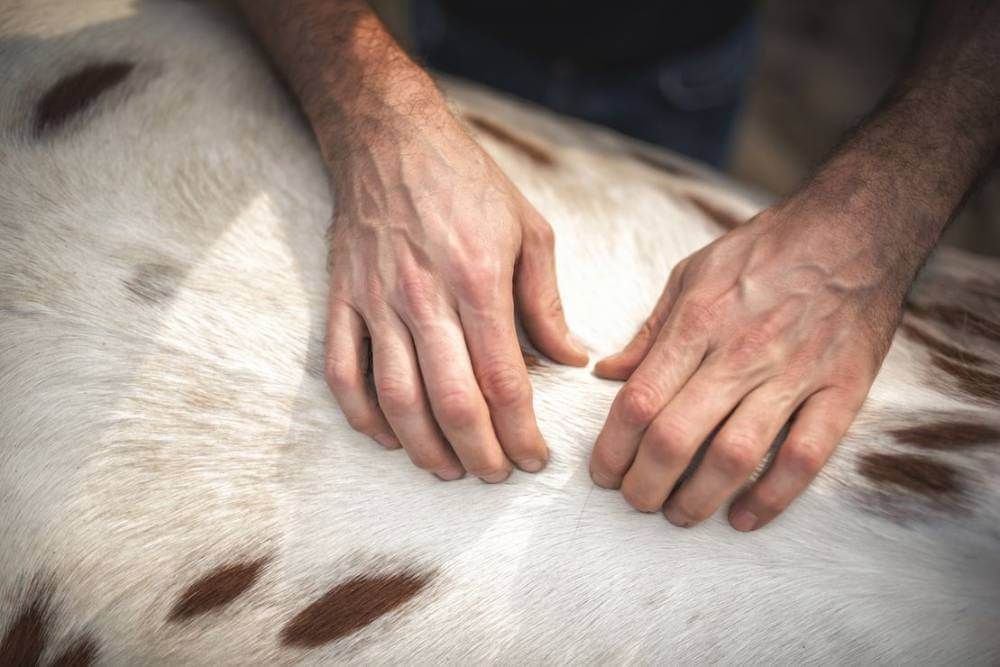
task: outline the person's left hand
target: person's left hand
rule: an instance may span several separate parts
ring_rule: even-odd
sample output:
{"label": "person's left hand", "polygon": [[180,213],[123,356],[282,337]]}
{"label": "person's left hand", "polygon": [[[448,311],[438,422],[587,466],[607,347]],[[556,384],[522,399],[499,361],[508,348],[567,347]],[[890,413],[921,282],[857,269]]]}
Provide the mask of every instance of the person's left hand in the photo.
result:
{"label": "person's left hand", "polygon": [[[812,481],[846,431],[862,403],[886,353],[915,267],[892,240],[876,238],[877,210],[858,211],[828,198],[800,196],[765,212],[677,264],[653,312],[626,349],[598,363],[595,372],[602,377],[628,380],[616,398],[591,456],[591,475],[598,486],[621,489],[628,503],[642,511],[663,510],[673,524],[688,527],[709,517],[745,484],[790,418],[791,430],[768,471],[736,500],[729,513],[730,523],[739,530],[758,529],[784,510]],[[703,459],[679,489],[673,489],[703,443],[714,433]]]}

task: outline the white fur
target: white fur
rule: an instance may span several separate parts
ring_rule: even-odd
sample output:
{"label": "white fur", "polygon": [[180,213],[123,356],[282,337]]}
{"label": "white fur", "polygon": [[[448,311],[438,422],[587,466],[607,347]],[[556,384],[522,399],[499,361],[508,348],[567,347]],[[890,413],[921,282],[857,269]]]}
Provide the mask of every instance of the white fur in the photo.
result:
{"label": "white fur", "polygon": [[[775,524],[755,534],[737,534],[720,514],[691,531],[631,510],[618,493],[593,488],[586,471],[590,449],[619,384],[595,379],[588,370],[549,366],[534,375],[536,411],[553,456],[547,470],[490,487],[472,479],[445,484],[414,468],[402,452],[387,452],[349,428],[315,369],[321,362],[326,282],[324,233],[332,210],[324,170],[307,128],[246,35],[225,18],[191,2],[64,1],[0,3],[0,524],[0,634],[17,611],[17,593],[35,577],[53,581],[54,634],[48,653],[83,630],[97,638],[101,663],[474,662],[998,662],[1000,652],[1000,448],[933,454],[968,473],[974,503],[967,513],[939,511],[901,493],[904,519],[875,511],[875,491],[855,470],[859,453],[902,450],[884,432],[933,411],[955,411],[996,424],[996,405],[971,401],[930,367],[925,348],[897,339],[858,422],[814,485]],[[472,110],[548,147],[559,167],[545,170],[486,136],[482,143],[556,229],[560,283],[570,324],[597,358],[622,346],[651,308],[673,264],[721,232],[676,193],[696,190],[739,215],[752,215],[764,202],[711,172],[695,179],[672,178],[629,157],[636,148],[683,165],[681,159],[455,81],[445,87],[456,110]],[[283,624],[329,588],[353,573],[433,571],[428,587],[412,601],[346,638],[314,649],[285,648],[278,640]],[[35,140],[30,134],[31,106],[58,78],[84,63],[119,58],[139,64],[126,82],[51,137]],[[271,558],[259,582],[226,608],[177,624],[166,619],[181,590],[222,563]],[[122,287],[141,267],[176,266],[177,291],[159,303],[146,303]],[[927,291],[972,262],[996,275],[997,263],[947,251],[927,270]],[[1000,360],[983,339],[976,350]]]}

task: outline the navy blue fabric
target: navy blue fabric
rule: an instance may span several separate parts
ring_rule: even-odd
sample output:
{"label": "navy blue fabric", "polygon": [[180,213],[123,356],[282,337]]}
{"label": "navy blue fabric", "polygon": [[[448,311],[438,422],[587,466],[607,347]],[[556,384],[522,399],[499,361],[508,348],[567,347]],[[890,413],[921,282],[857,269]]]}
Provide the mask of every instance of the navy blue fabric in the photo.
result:
{"label": "navy blue fabric", "polygon": [[[434,0],[414,1],[415,34],[419,55],[434,69],[477,81],[548,107],[555,111],[604,125],[720,167],[724,166],[751,61],[754,33],[751,15],[720,37],[682,53],[672,53],[653,62],[609,71],[603,67],[590,67],[565,59],[547,57],[504,41],[449,14]],[[564,24],[551,26],[554,31],[570,29]]]}

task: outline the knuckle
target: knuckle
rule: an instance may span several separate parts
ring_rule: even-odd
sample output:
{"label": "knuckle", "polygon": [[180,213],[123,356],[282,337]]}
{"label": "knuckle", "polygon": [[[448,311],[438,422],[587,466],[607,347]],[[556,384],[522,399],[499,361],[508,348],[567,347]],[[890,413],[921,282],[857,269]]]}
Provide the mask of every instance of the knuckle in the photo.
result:
{"label": "knuckle", "polygon": [[530,387],[527,381],[516,367],[504,364],[493,367],[484,372],[480,381],[484,396],[489,404],[498,407],[508,407],[519,404],[525,400],[530,394]]}
{"label": "knuckle", "polygon": [[645,425],[651,422],[659,412],[663,403],[661,392],[655,386],[644,381],[638,381],[632,380],[621,391],[620,398],[620,414],[625,421],[633,425]]}
{"label": "knuckle", "polygon": [[674,463],[685,456],[688,451],[688,444],[691,439],[687,427],[675,418],[661,419],[654,425],[649,435],[650,453],[658,463],[663,464]]}
{"label": "knuckle", "polygon": [[758,449],[753,440],[744,436],[730,435],[724,437],[718,442],[714,443],[712,448],[714,465],[726,475],[744,477],[750,474],[756,467],[759,462]]}
{"label": "knuckle", "polygon": [[478,410],[472,393],[464,389],[457,389],[443,392],[438,398],[438,410],[440,419],[443,424],[458,428],[468,426],[475,422],[478,417]]}
{"label": "knuckle", "polygon": [[347,365],[334,358],[329,358],[325,364],[324,375],[327,385],[334,394],[337,395],[353,388],[357,379],[355,375]]}
{"label": "knuckle", "polygon": [[437,315],[436,310],[437,297],[436,290],[432,283],[424,278],[412,277],[406,277],[401,280],[397,289],[397,298],[408,315],[417,321],[429,321],[435,319]]}
{"label": "knuckle", "polygon": [[537,226],[535,232],[540,243],[547,249],[553,249],[555,245],[555,234],[553,228],[547,222],[541,221]]}
{"label": "knuckle", "polygon": [[366,411],[353,411],[351,412],[345,412],[345,416],[351,428],[360,433],[369,434],[373,431],[375,424],[375,420],[373,415]]}
{"label": "knuckle", "polygon": [[758,510],[758,514],[766,516],[773,516],[779,514],[787,508],[790,500],[768,487],[764,486],[759,489],[755,495],[755,504]]}
{"label": "knuckle", "polygon": [[423,401],[417,387],[399,381],[383,379],[377,385],[379,402],[385,412],[395,414],[407,413],[419,410]]}
{"label": "knuckle", "polygon": [[810,478],[818,474],[826,462],[827,454],[827,448],[817,442],[809,440],[798,440],[785,444],[786,450],[783,463],[792,473]]}
{"label": "knuckle", "polygon": [[418,449],[413,449],[407,448],[406,451],[413,465],[420,469],[431,472],[442,469],[449,463],[446,457],[439,453]]}

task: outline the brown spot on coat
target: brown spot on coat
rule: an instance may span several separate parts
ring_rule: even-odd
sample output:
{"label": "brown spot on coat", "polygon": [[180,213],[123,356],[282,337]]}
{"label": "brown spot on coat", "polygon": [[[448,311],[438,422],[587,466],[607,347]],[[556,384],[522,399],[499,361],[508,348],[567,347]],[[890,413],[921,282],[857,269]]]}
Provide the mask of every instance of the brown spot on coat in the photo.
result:
{"label": "brown spot on coat", "polygon": [[37,587],[19,613],[13,620],[0,641],[0,667],[20,667],[38,665],[49,637],[49,605],[51,594],[50,589],[43,587]]}
{"label": "brown spot on coat", "polygon": [[149,303],[160,303],[170,298],[175,294],[183,272],[175,266],[157,263],[144,263],[139,265],[131,277],[124,281],[124,285],[127,290],[142,301]]}
{"label": "brown spot on coat", "polygon": [[296,615],[282,630],[281,639],[284,646],[315,647],[339,639],[369,624],[413,598],[423,589],[427,582],[427,577],[408,573],[389,575],[358,576],[336,586]]}
{"label": "brown spot on coat", "polygon": [[904,321],[899,328],[901,332],[909,338],[942,355],[956,361],[972,364],[981,364],[985,362],[983,358],[975,354],[932,336],[926,332],[910,323]]}
{"label": "brown spot on coat", "polygon": [[883,487],[888,486],[901,488],[931,500],[938,504],[942,504],[961,493],[960,474],[954,467],[929,457],[917,455],[878,453],[870,453],[862,456],[858,466],[859,472],[875,484]]}
{"label": "brown spot on coat", "polygon": [[688,194],[687,199],[707,217],[716,223],[724,229],[729,230],[733,229],[741,225],[745,220],[699,197]]}
{"label": "brown spot on coat", "polygon": [[996,342],[1000,343],[1000,323],[984,316],[979,315],[959,306],[940,304],[920,304],[910,300],[907,304],[907,310],[914,315],[922,319],[931,319],[963,332],[969,332]]}
{"label": "brown spot on coat", "polygon": [[133,63],[121,62],[111,62],[88,65],[60,79],[42,97],[35,108],[34,135],[37,138],[62,126],[69,120],[91,106],[104,93],[122,82],[134,68]]}
{"label": "brown spot on coat", "polygon": [[938,421],[888,431],[899,443],[923,449],[945,451],[1000,443],[1000,429],[986,424],[962,421]]}
{"label": "brown spot on coat", "polygon": [[971,368],[940,355],[933,355],[932,362],[935,367],[946,372],[956,380],[961,390],[972,397],[993,402],[1000,402],[1000,376],[989,372]]}
{"label": "brown spot on coat", "polygon": [[247,590],[257,581],[268,559],[262,559],[255,561],[221,566],[190,585],[179,598],[168,616],[169,621],[178,622],[219,608],[230,603]]}
{"label": "brown spot on coat", "polygon": [[962,280],[961,284],[964,291],[988,299],[996,301],[1000,301],[1000,282],[994,282],[980,279]]}
{"label": "brown spot on coat", "polygon": [[520,152],[537,165],[545,167],[553,167],[556,163],[553,155],[540,146],[514,134],[509,130],[481,116],[466,113],[465,118],[473,127],[500,142],[508,145]]}
{"label": "brown spot on coat", "polygon": [[96,659],[97,651],[96,643],[90,638],[84,638],[77,641],[58,656],[52,663],[52,667],[88,667],[94,663]]}
{"label": "brown spot on coat", "polygon": [[678,164],[636,149],[628,152],[632,157],[650,167],[657,170],[662,171],[672,176],[681,177],[694,177],[697,175]]}

